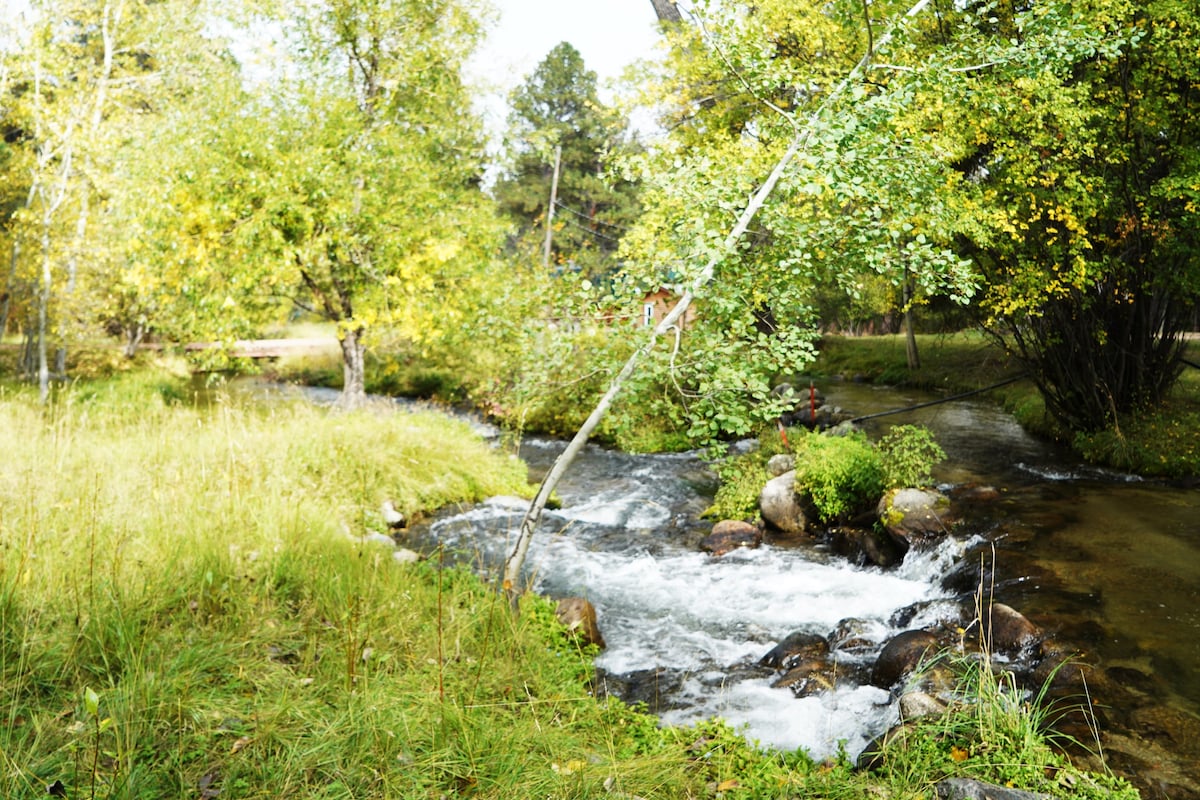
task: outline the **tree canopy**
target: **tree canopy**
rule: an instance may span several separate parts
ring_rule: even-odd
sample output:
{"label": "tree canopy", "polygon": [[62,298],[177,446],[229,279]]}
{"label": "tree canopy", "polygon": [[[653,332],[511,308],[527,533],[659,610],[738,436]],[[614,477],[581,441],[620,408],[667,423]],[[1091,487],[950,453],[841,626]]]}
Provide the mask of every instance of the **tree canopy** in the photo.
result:
{"label": "tree canopy", "polygon": [[1097,0],[1087,3],[1041,3],[1029,8],[969,6],[953,18],[955,37],[938,45],[940,60],[981,65],[970,73],[947,71],[921,85],[932,101],[920,116],[919,130],[945,144],[948,160],[965,178],[957,183],[962,250],[982,269],[988,289],[981,306],[988,325],[1028,367],[1054,415],[1072,430],[1095,431],[1112,423],[1118,415],[1160,402],[1179,375],[1182,338],[1200,295],[1200,242],[1195,212],[1200,118],[1197,109],[1200,63],[1185,54],[1199,31],[1195,16],[1177,2],[1125,3]]}
{"label": "tree canopy", "polygon": [[[506,355],[494,384],[512,384],[513,362],[532,341],[577,368],[581,357],[558,321],[589,319],[600,353],[627,353],[631,338],[613,321],[635,318],[647,292],[696,287],[696,315],[633,381],[636,407],[682,421],[700,441],[746,433],[787,405],[771,387],[810,362],[826,314],[909,311],[936,299],[972,306],[980,321],[1024,363],[1063,425],[1087,432],[1165,396],[1179,372],[1182,336],[1200,297],[1196,203],[1200,200],[1195,12],[1183,0],[919,4],[849,0],[709,0],[664,26],[670,54],[642,94],[658,111],[663,133],[644,149],[630,147],[624,119],[599,101],[596,76],[567,42],[554,48],[512,96],[508,147],[494,191],[484,192],[485,139],[462,68],[484,31],[487,9],[475,0],[280,0],[218,5],[199,0],[33,2],[28,17],[0,35],[0,243],[4,247],[3,326],[25,334],[25,368],[47,386],[69,345],[101,331],[121,332],[130,350],[150,331],[163,338],[230,341],[301,310],[334,323],[342,346],[347,404],[362,398],[365,348],[388,337],[420,350],[440,341],[471,350],[484,340]],[[800,132],[804,143],[745,232],[728,233]],[[552,274],[576,279],[551,281],[532,275],[551,220]],[[252,64],[238,52],[259,38],[272,41]]]}
{"label": "tree canopy", "polygon": [[[1088,3],[1042,2],[1028,6],[983,2],[940,7],[905,24],[899,43],[873,64],[846,104],[804,119],[816,136],[762,214],[760,225],[724,263],[703,316],[734,334],[697,348],[700,353],[722,350],[720,361],[764,364],[755,382],[742,367],[721,387],[727,396],[762,393],[768,376],[788,367],[763,349],[735,360],[728,341],[746,342],[750,319],[795,320],[812,332],[811,304],[830,285],[857,299],[886,279],[906,308],[940,293],[966,299],[979,282],[978,316],[1028,367],[1054,415],[1070,429],[1093,430],[1111,423],[1115,415],[1161,399],[1178,374],[1181,334],[1197,299],[1194,199],[1196,168],[1195,60],[1182,55],[1197,22],[1178,2],[1142,4],[1097,0]],[[822,104],[850,64],[867,54],[902,9],[895,4],[767,2],[700,4],[693,19],[673,28],[672,67],[651,93],[671,134],[668,144],[647,161],[645,223],[628,239],[630,276],[643,286],[660,281],[664,263],[686,273],[763,172],[762,164],[804,116]],[[711,377],[719,370],[704,364],[696,372]]]}
{"label": "tree canopy", "polygon": [[[625,230],[637,219],[637,184],[611,169],[611,159],[628,146],[625,121],[599,100],[596,73],[586,68],[581,55],[570,43],[563,42],[554,47],[522,85],[511,93],[506,164],[494,190],[500,209],[517,224],[519,234],[529,244],[540,243],[549,217],[554,218],[549,259],[556,270],[574,270],[596,278],[613,270],[613,258]],[[549,206],[553,189],[555,207]]]}
{"label": "tree canopy", "polygon": [[[848,8],[832,14],[824,4],[799,9],[795,3],[771,3],[713,4],[693,23],[676,28],[671,67],[650,96],[660,104],[669,136],[661,147],[634,162],[646,186],[645,212],[626,241],[624,277],[633,294],[667,283],[691,284],[702,265],[716,259],[715,277],[697,296],[697,321],[682,334],[679,346],[661,361],[660,382],[676,386],[696,435],[707,438],[743,433],[778,416],[784,402],[770,391],[778,377],[800,371],[813,359],[818,328],[813,309],[817,287],[832,284],[851,294],[862,294],[868,282],[882,278],[897,287],[912,286],[927,295],[945,294],[964,302],[976,291],[975,273],[952,246],[951,210],[940,191],[951,177],[949,167],[913,142],[898,125],[911,98],[897,88],[858,81],[846,88],[845,77],[863,57],[868,36]],[[790,164],[750,231],[733,248],[725,250],[725,235],[750,196],[799,131],[805,131],[805,148]]]}

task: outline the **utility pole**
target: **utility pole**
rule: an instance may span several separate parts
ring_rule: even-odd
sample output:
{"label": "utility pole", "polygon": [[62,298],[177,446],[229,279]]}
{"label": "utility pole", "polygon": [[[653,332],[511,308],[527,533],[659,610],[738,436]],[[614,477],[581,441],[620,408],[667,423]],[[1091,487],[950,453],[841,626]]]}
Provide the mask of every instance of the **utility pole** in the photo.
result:
{"label": "utility pole", "polygon": [[555,156],[553,168],[552,181],[546,220],[545,240],[543,261],[545,269],[549,269],[551,253],[552,237],[552,224],[555,211],[558,183],[561,161],[561,144],[555,146]]}

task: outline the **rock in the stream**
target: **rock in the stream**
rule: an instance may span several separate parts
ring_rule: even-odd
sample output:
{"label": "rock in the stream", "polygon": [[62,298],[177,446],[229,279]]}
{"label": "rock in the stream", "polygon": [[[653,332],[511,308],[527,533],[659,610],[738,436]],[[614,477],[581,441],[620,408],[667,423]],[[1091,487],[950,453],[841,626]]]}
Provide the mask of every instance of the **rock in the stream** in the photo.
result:
{"label": "rock in the stream", "polygon": [[910,630],[898,634],[889,641],[880,653],[872,670],[871,681],[872,685],[885,689],[889,689],[924,662],[932,658],[939,650],[939,642],[934,634],[921,630]]}
{"label": "rock in the stream", "polygon": [[584,645],[594,644],[601,648],[606,647],[605,642],[599,630],[596,611],[591,602],[583,598],[571,597],[559,601],[556,608],[556,617],[567,629],[569,633],[573,635]]}
{"label": "rock in the stream", "polygon": [[758,665],[785,671],[771,684],[773,688],[790,688],[796,697],[805,697],[834,688],[837,681],[838,672],[836,663],[830,658],[830,648],[826,637],[798,630],[788,636],[759,660]]}
{"label": "rock in the stream", "polygon": [[382,503],[381,510],[381,516],[388,527],[394,529],[403,528],[407,526],[407,520],[404,514],[397,509],[391,500],[386,500]]}
{"label": "rock in the stream", "polygon": [[950,490],[951,499],[956,503],[981,504],[994,502],[1001,497],[1001,493],[993,486],[970,483],[956,486]]}
{"label": "rock in the stream", "polygon": [[595,689],[597,698],[614,697],[628,704],[644,703],[651,714],[658,714],[680,707],[676,699],[685,677],[684,673],[659,666],[620,674],[609,673],[601,668],[596,668]]}
{"label": "rock in the stream", "polygon": [[1053,800],[1051,795],[1015,789],[966,778],[949,778],[941,781],[935,787],[936,796],[941,800]]}
{"label": "rock in the stream", "polygon": [[939,717],[946,713],[948,707],[944,702],[925,692],[919,691],[911,691],[903,694],[899,700],[900,719],[904,722],[908,722],[925,717]]}
{"label": "rock in the stream", "polygon": [[795,470],[774,477],[766,483],[760,494],[759,502],[760,512],[764,520],[774,527],[786,533],[796,534],[805,532],[807,521],[800,500],[795,491]]}
{"label": "rock in the stream", "polygon": [[986,644],[993,652],[1011,655],[1029,650],[1039,642],[1042,637],[1042,631],[1018,611],[1005,604],[996,602],[983,609],[981,618]]}
{"label": "rock in the stream", "polygon": [[414,563],[418,562],[423,558],[420,554],[410,549],[404,548],[396,548],[393,553],[393,558],[396,563]]}
{"label": "rock in the stream", "polygon": [[858,656],[868,653],[877,647],[882,638],[879,634],[882,626],[862,619],[852,618],[846,618],[839,621],[827,638],[831,651],[851,656]]}
{"label": "rock in the stream", "polygon": [[839,674],[837,665],[826,655],[799,660],[792,663],[791,668],[771,684],[772,688],[789,688],[797,698],[803,698],[836,688]]}
{"label": "rock in the stream", "polygon": [[945,535],[955,520],[951,514],[948,499],[936,491],[910,488],[890,491],[881,499],[877,509],[878,517],[889,534],[906,549],[939,540]]}
{"label": "rock in the stream", "polygon": [[769,475],[776,477],[795,470],[796,466],[796,460],[794,455],[781,453],[773,456],[767,462],[766,469]]}
{"label": "rock in the stream", "polygon": [[823,657],[828,654],[830,648],[826,637],[801,631],[797,631],[790,634],[771,650],[759,659],[758,665],[786,671],[802,660],[818,657]]}
{"label": "rock in the stream", "polygon": [[885,568],[895,566],[903,561],[904,549],[893,539],[885,533],[863,528],[837,527],[829,531],[828,540],[835,552],[858,564],[870,564]]}
{"label": "rock in the stream", "polygon": [[763,536],[762,531],[752,524],[743,521],[733,520],[722,520],[713,526],[711,533],[700,542],[700,549],[716,556],[721,556],[740,548],[755,548],[761,545]]}

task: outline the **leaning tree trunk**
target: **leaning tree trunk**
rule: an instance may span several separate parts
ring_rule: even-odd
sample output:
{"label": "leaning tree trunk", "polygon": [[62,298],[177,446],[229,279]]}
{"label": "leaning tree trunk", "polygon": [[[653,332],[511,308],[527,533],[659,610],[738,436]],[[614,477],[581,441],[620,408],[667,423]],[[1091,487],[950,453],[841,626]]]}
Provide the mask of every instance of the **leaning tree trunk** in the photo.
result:
{"label": "leaning tree trunk", "polygon": [[[725,253],[732,252],[756,215],[782,177],[785,169],[810,139],[820,117],[863,73],[875,53],[887,45],[901,22],[897,22],[877,43],[874,49],[863,58],[808,117],[805,124],[796,126],[796,132],[786,150],[764,182],[754,194],[726,238],[720,251],[714,254],[672,310],[651,332],[650,336],[629,358],[586,420],[547,474],[522,521],[514,548],[506,560],[502,576],[502,586],[514,609],[521,594],[520,577],[532,538],[544,509],[558,483],[587,441],[644,356],[652,350],[658,338],[676,326],[693,300],[696,292],[701,290],[713,280],[716,267]],[[901,19],[906,20],[921,12],[930,0],[918,0]]]}

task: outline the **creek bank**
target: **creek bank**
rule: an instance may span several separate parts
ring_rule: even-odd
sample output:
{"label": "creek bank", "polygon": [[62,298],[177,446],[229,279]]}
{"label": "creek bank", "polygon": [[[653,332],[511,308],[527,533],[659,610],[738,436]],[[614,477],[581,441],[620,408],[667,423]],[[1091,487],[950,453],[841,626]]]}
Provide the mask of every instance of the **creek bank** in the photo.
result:
{"label": "creek bank", "polygon": [[[927,629],[948,644],[959,644],[958,628],[968,628],[974,589],[981,584],[1009,594],[1004,599],[1059,642],[1079,642],[1079,627],[1040,607],[1031,615],[1024,600],[1045,581],[1015,547],[1031,535],[1020,527],[995,525],[994,519],[1023,515],[1022,501],[1003,477],[1000,492],[966,478],[942,487],[963,518],[942,542],[947,555],[933,558],[937,543],[914,548],[893,566],[883,567],[853,546],[850,535],[787,534],[765,526],[718,557],[700,547],[713,526],[699,524],[701,512],[711,503],[712,477],[693,454],[634,457],[589,445],[586,461],[576,464],[561,490],[563,507],[550,513],[535,539],[531,562],[538,592],[549,597],[586,596],[598,609],[598,626],[609,646],[596,660],[597,693],[644,703],[670,725],[716,716],[751,727],[749,736],[785,751],[800,745],[823,758],[842,739],[858,755],[858,730],[881,731],[919,711],[924,700],[873,686],[869,678],[880,650],[896,632]],[[507,554],[507,537],[528,504],[492,502],[430,521],[430,536],[488,569]],[[796,630],[826,639],[829,647],[782,670],[757,663],[777,643]],[[1086,641],[1079,646],[1031,649],[1020,667],[1023,674],[1054,669],[1050,654],[1089,656]],[[521,447],[533,479],[550,464],[561,443],[529,439]],[[1148,710],[1141,717],[1156,721],[1162,751],[1183,731],[1186,721]],[[1018,451],[1006,444],[1008,462],[1034,461],[1039,453]],[[988,552],[995,540],[1009,556],[996,569]],[[821,669],[832,660],[840,668],[832,677]],[[787,686],[769,688],[791,671]]]}
{"label": "creek bank", "polygon": [[[960,666],[971,661],[993,673],[996,684],[1056,715],[1054,730],[1077,745],[1073,757],[1085,768],[1104,772],[1109,766],[1090,752],[1087,743],[1104,747],[1100,737],[1110,738],[1099,727],[1109,716],[1093,707],[1092,696],[1129,698],[1120,681],[1097,671],[1081,645],[1050,633],[1011,606],[997,601],[977,546],[967,557],[971,536],[958,529],[963,521],[988,516],[982,510],[1002,499],[1002,493],[992,486],[970,482],[931,489],[912,487],[889,491],[878,503],[873,520],[860,520],[858,526],[821,526],[803,487],[797,487],[796,456],[773,455],[766,463],[768,478],[759,496],[760,525],[738,520],[719,521],[700,549],[719,558],[739,548],[758,548],[764,541],[783,546],[808,537],[857,565],[887,570],[898,566],[910,551],[929,550],[958,535],[965,555],[947,569],[941,584],[958,605],[930,618],[927,612],[924,627],[886,636],[888,628],[901,628],[929,608],[926,602],[896,612],[882,631],[864,619],[845,618],[829,631],[796,630],[753,665],[768,674],[771,688],[788,689],[795,698],[807,698],[847,686],[871,685],[885,691],[898,716],[894,724],[862,750],[857,763],[865,770],[881,766],[880,742],[903,734],[915,720],[939,716],[972,700],[948,663],[957,657]],[[1190,718],[1163,713],[1163,706],[1144,712],[1147,717],[1164,721],[1161,734],[1172,739],[1189,729]],[[626,693],[639,695],[639,677],[663,681],[664,669],[649,676],[624,676]],[[1170,783],[1176,797],[1194,797],[1186,779],[1178,777]],[[1126,746],[1117,758],[1125,763],[1143,764],[1130,750],[1145,750]],[[824,417],[830,424],[847,415],[838,408]],[[1135,768],[1123,773],[1135,781],[1145,773]],[[815,412],[804,420],[816,423]],[[748,672],[734,665],[730,672]]]}
{"label": "creek bank", "polygon": [[[996,601],[995,537],[1018,543],[1011,531],[961,523],[989,518],[1004,495],[993,487],[972,483],[935,489],[895,489],[879,501],[873,527],[818,526],[796,478],[792,456],[774,456],[768,463],[769,478],[760,496],[763,535],[745,544],[796,542],[797,536],[820,541],[850,561],[887,570],[902,562],[907,552],[927,550],[952,537],[963,542],[962,555],[944,574],[940,585],[958,603],[956,612],[942,613],[924,626],[873,640],[869,624],[848,617],[826,632],[796,631],[763,656],[756,666],[771,670],[772,687],[790,689],[795,697],[804,698],[850,684],[869,684],[885,690],[899,712],[896,723],[859,753],[858,766],[869,770],[883,766],[881,743],[903,737],[914,721],[948,713],[955,705],[970,701],[947,661],[968,657],[994,674],[996,683],[1041,710],[1080,767],[1096,772],[1113,769],[1134,783],[1145,797],[1200,798],[1200,791],[1187,762],[1200,752],[1200,718],[1154,700],[1155,676],[1132,666],[1101,667],[1089,652],[1087,638],[1105,634],[1065,619],[1047,618],[1045,629],[1008,604]],[[1047,582],[1045,570],[1024,560],[1007,583]],[[888,625],[902,627],[928,604],[896,612]]]}

